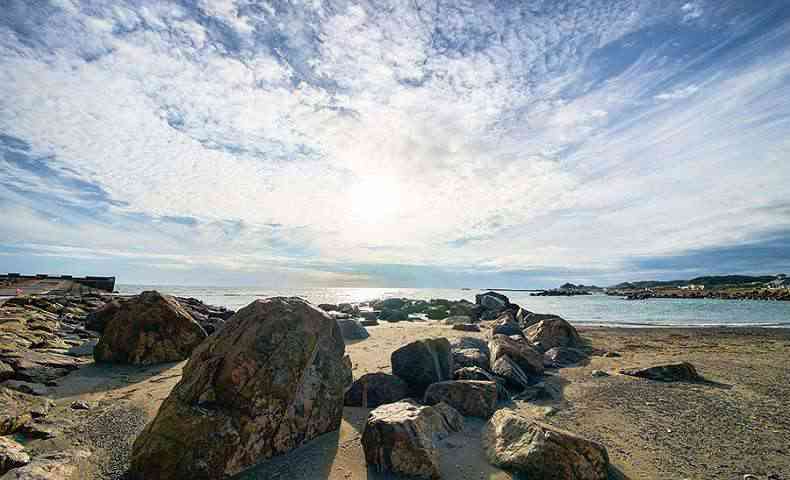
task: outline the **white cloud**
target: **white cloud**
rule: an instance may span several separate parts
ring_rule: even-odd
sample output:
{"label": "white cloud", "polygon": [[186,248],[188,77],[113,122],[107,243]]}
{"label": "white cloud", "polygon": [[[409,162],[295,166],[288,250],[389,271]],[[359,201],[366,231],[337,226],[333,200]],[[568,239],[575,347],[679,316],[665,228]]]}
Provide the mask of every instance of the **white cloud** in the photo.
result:
{"label": "white cloud", "polygon": [[[25,44],[6,28],[0,28],[0,131],[31,143],[37,155],[54,155],[53,165],[71,169],[126,205],[109,207],[108,216],[128,219],[130,214],[194,217],[199,224],[191,227],[160,224],[129,232],[131,221],[119,220],[122,226],[88,222],[89,228],[43,220],[36,212],[40,202],[0,186],[0,193],[28,210],[2,227],[4,236],[15,244],[52,243],[79,245],[119,257],[136,252],[128,245],[148,245],[158,265],[207,264],[235,269],[320,261],[335,265],[371,263],[524,269],[573,265],[592,269],[615,268],[631,256],[696,248],[764,232],[783,220],[766,214],[742,216],[758,204],[767,206],[788,197],[788,167],[779,160],[788,149],[786,120],[770,113],[790,112],[786,77],[790,63],[787,50],[748,62],[698,67],[697,57],[666,51],[671,38],[659,39],[620,71],[604,73],[619,56],[600,60],[601,53],[656,23],[701,17],[699,4],[591,3],[587,9],[500,10],[491,5],[440,4],[418,11],[399,1],[383,11],[361,3],[331,9],[314,2],[311,8],[268,7],[253,16],[234,1],[201,3],[210,24],[180,7],[151,3],[139,8],[114,4],[89,15],[67,8],[47,18],[53,26],[36,42]],[[74,193],[17,167],[0,178],[23,180],[40,192],[84,202]],[[759,53],[769,45],[757,37],[742,52]],[[225,221],[241,221],[246,227],[229,235],[222,229]]]}

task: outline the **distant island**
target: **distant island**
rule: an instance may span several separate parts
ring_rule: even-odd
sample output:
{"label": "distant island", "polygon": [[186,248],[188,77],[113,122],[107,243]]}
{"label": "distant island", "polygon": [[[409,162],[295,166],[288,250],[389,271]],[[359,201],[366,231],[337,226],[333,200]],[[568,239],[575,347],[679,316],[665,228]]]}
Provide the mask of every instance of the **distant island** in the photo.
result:
{"label": "distant island", "polygon": [[790,300],[790,279],[784,274],[758,276],[738,275],[703,276],[686,280],[624,282],[605,289],[606,295],[623,296],[631,300],[637,300],[651,298],[707,298],[730,299],[781,300],[786,301]]}

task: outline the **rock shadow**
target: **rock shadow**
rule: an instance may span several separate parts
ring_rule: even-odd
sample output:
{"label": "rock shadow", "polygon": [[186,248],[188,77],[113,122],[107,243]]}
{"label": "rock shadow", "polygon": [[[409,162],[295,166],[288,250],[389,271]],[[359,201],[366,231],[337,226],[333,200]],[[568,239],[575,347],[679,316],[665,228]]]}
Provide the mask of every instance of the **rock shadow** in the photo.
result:
{"label": "rock shadow", "polygon": [[236,480],[284,479],[291,480],[316,480],[329,478],[335,458],[338,452],[340,437],[340,429],[319,436],[303,445],[285,454],[273,457],[230,478]]}
{"label": "rock shadow", "polygon": [[181,368],[185,361],[180,362],[171,362],[145,366],[127,365],[104,363],[91,363],[83,366],[58,379],[58,385],[49,390],[48,396],[56,400],[60,398],[99,393],[126,388],[132,385],[149,381],[158,383],[181,377]]}

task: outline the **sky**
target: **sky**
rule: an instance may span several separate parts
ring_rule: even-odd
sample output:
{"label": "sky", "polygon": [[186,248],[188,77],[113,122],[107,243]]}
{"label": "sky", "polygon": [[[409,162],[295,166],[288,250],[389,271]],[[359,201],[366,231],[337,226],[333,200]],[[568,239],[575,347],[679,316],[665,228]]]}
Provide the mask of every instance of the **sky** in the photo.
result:
{"label": "sky", "polygon": [[0,272],[115,275],[120,283],[294,286],[548,287],[567,282],[606,285],[626,280],[687,278],[703,274],[790,272],[790,2],[767,0],[402,1],[186,1],[0,0]]}

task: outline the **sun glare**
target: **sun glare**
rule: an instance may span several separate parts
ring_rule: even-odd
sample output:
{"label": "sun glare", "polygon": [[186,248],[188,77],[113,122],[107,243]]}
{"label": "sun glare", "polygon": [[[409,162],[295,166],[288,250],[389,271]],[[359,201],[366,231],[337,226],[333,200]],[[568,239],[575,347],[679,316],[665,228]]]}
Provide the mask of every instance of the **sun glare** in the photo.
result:
{"label": "sun glare", "polygon": [[361,179],[351,187],[350,194],[351,210],[356,220],[368,223],[377,223],[385,216],[390,216],[398,211],[401,207],[401,185],[397,180],[391,177],[367,177]]}

